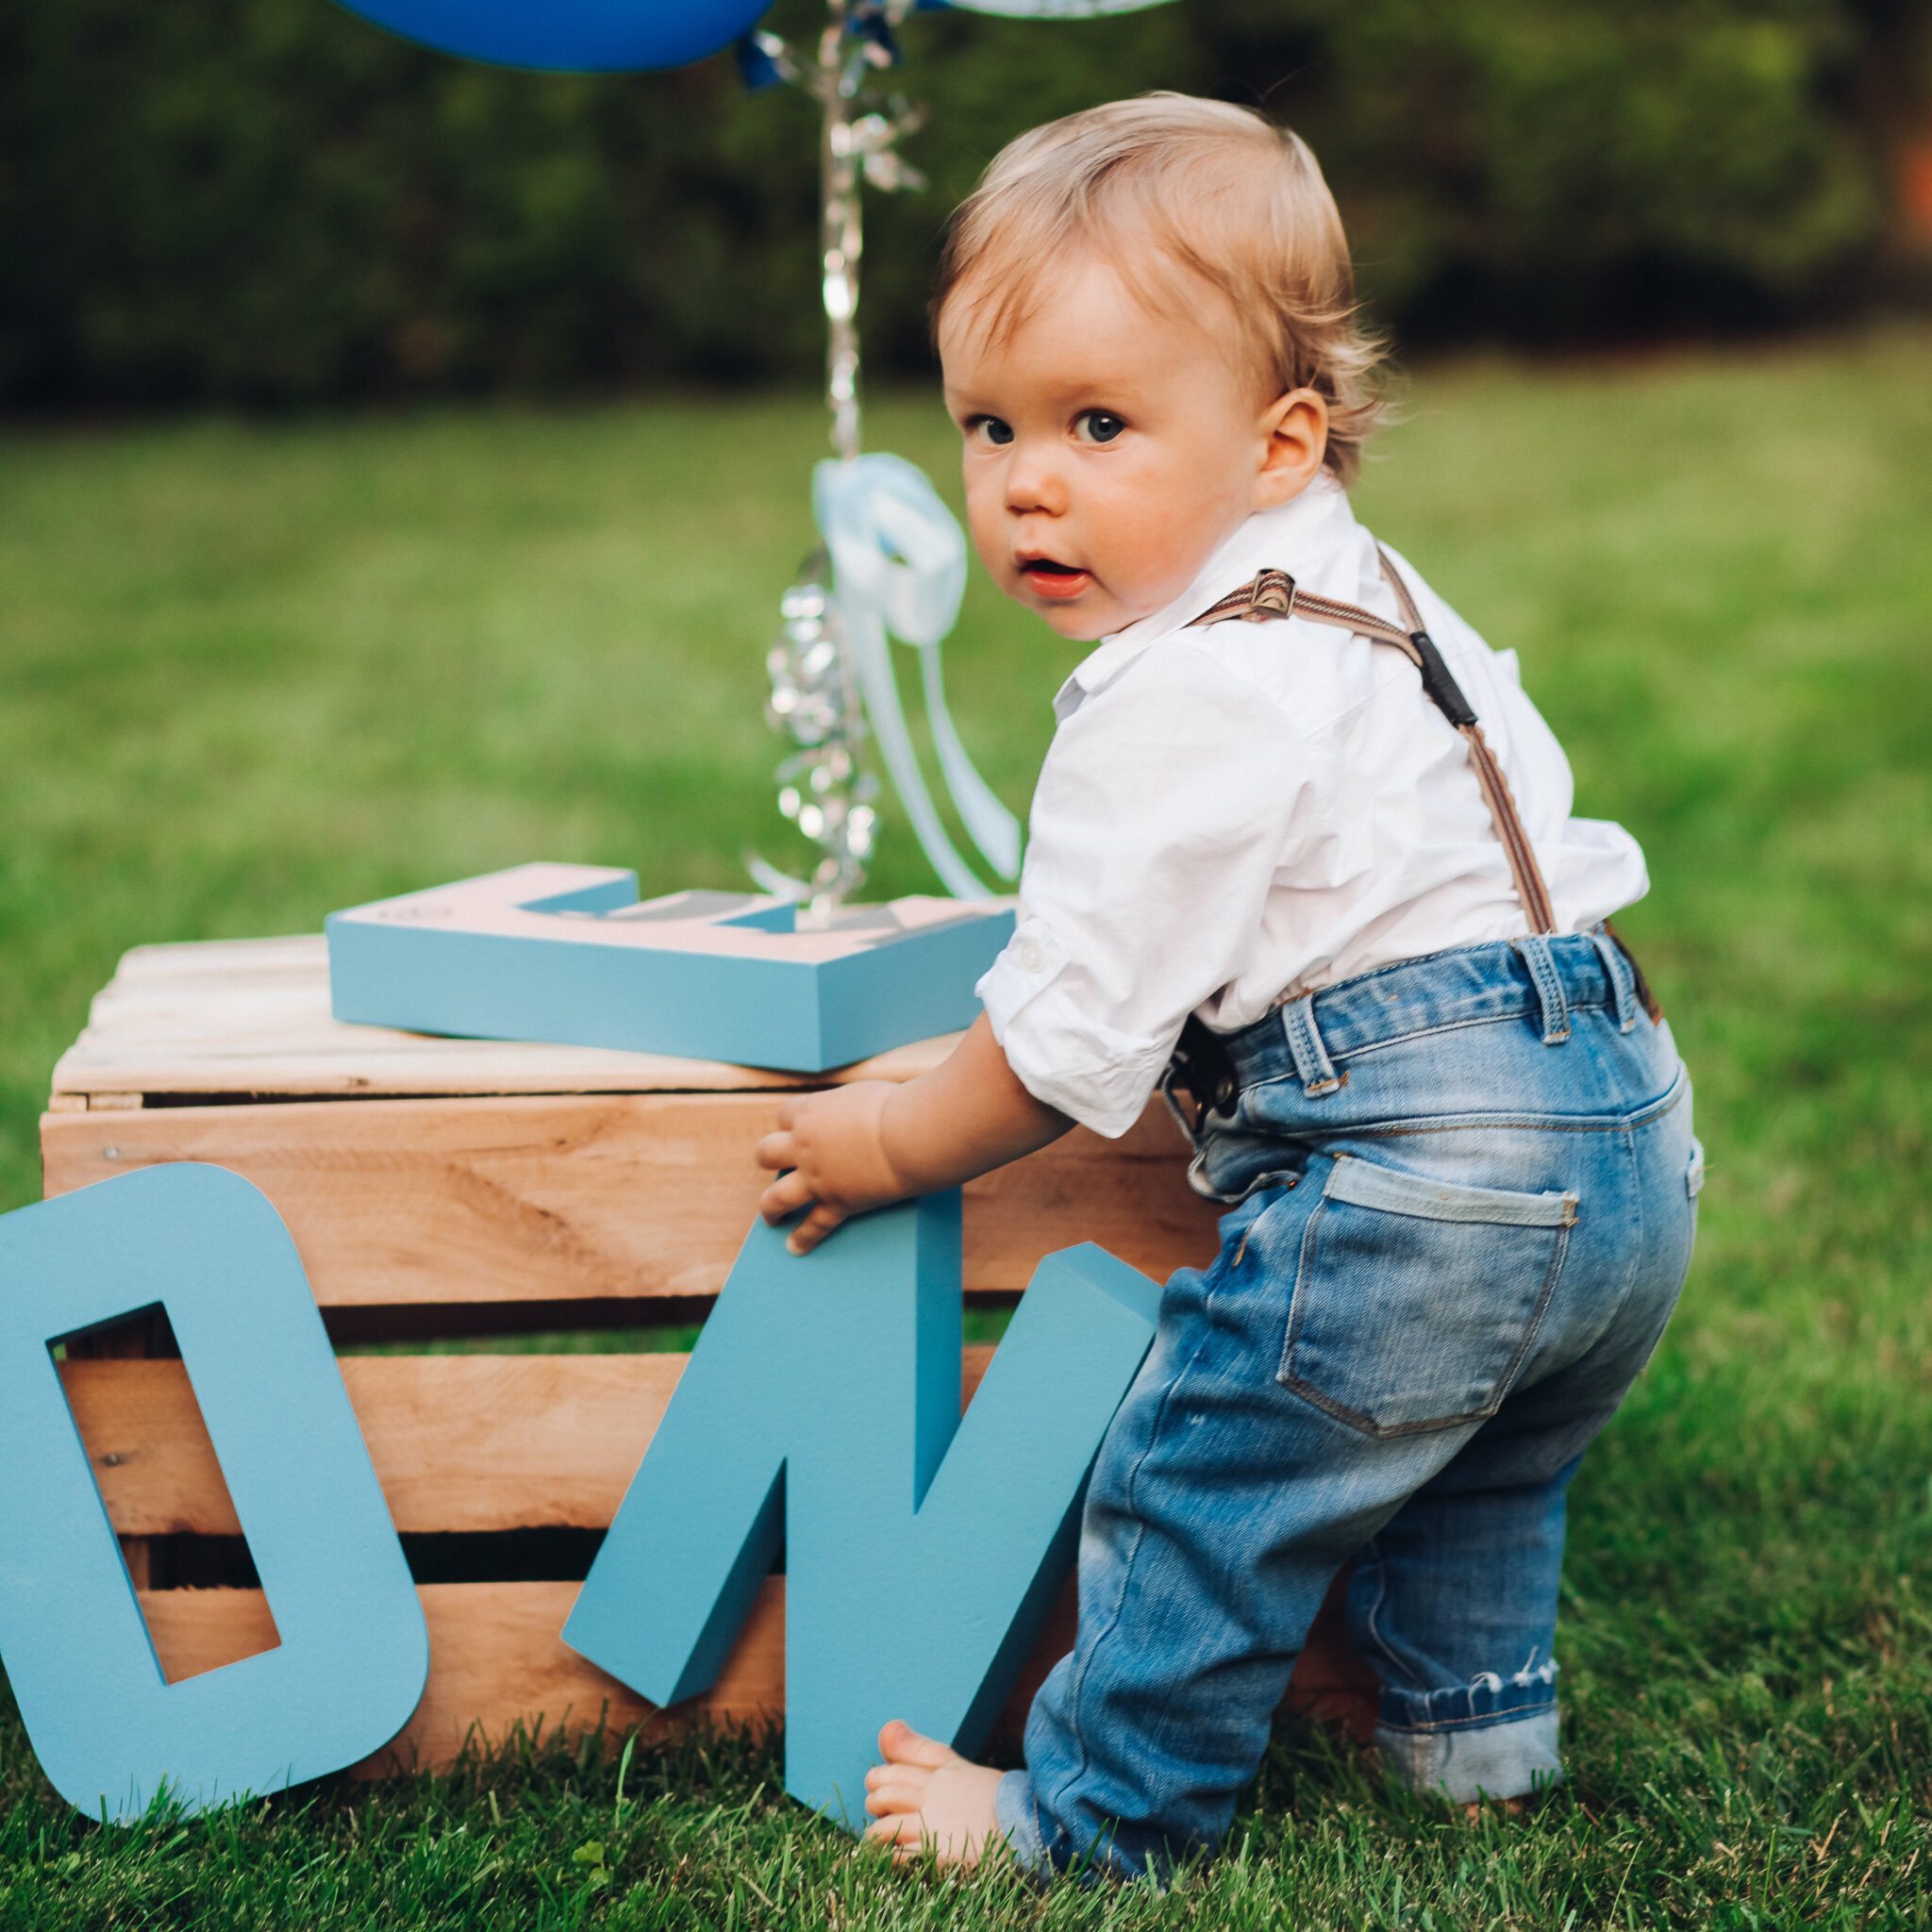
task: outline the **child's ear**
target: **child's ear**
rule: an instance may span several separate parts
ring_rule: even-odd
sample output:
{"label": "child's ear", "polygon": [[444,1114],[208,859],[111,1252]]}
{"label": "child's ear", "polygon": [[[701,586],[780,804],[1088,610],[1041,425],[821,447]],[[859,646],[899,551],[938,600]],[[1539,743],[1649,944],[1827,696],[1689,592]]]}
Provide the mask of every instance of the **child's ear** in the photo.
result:
{"label": "child's ear", "polygon": [[1280,395],[1262,410],[1257,425],[1260,435],[1259,461],[1255,479],[1253,508],[1257,510],[1276,507],[1297,496],[1322,469],[1326,449],[1328,416],[1326,400],[1317,391],[1302,387]]}

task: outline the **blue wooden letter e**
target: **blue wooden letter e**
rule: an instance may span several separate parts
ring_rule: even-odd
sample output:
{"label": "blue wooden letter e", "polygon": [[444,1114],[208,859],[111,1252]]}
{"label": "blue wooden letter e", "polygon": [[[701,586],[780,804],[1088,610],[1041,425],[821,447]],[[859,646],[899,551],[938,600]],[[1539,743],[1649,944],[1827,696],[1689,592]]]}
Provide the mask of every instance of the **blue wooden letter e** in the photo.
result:
{"label": "blue wooden letter e", "polygon": [[983,1741],[1066,1569],[1088,1468],[1153,1336],[1158,1291],[1147,1278],[1089,1244],[1043,1259],[963,1424],[959,1417],[961,1318],[958,1195],[941,1194],[853,1221],[806,1258],[787,1254],[783,1231],[754,1227],[563,1630],[572,1646],[660,1707],[704,1690],[715,1678],[782,1541],[787,1556],[786,1786],[793,1796],[861,1829],[864,1782],[882,1723],[895,1716],[970,1753]]}

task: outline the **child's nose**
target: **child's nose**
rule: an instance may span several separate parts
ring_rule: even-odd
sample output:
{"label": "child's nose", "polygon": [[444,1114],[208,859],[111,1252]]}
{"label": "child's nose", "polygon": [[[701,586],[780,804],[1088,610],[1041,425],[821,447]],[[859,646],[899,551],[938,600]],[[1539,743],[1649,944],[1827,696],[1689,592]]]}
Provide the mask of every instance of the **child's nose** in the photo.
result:
{"label": "child's nose", "polygon": [[1068,505],[1064,473],[1048,451],[1017,449],[1007,469],[1006,507],[1015,514],[1041,512],[1055,515],[1063,514]]}

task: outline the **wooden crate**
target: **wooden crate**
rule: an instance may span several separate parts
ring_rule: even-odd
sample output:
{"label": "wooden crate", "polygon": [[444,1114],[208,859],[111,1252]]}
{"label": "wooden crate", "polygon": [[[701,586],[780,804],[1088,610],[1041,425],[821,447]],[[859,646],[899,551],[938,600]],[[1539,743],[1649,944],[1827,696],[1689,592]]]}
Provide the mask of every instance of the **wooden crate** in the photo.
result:
{"label": "wooden crate", "polygon": [[[329,1016],[325,941],[302,938],[137,948],[94,1003],[89,1027],[58,1066],[42,1128],[45,1191],[50,1197],[141,1165],[196,1158],[235,1170],[261,1187],[289,1224],[331,1334],[340,1343],[656,1324],[702,1319],[753,1220],[762,1181],[751,1157],[786,1091],[858,1077],[905,1078],[937,1062],[951,1042],[925,1041],[828,1076],[806,1076],[616,1051],[435,1039],[336,1024]],[[398,1529],[406,1533],[607,1527],[683,1367],[680,1355],[345,1355],[344,1377]],[[1156,1279],[1214,1253],[1214,1211],[1186,1189],[1179,1136],[1157,1106],[1122,1142],[1079,1130],[965,1190],[963,1274],[970,1299],[994,1303],[1019,1294],[1042,1254],[1092,1238]],[[408,1728],[365,1770],[449,1763],[472,1730],[492,1742],[515,1725],[627,1727],[651,1714],[636,1696],[560,1643],[575,1581],[424,1584],[432,1656],[428,1690]],[[151,1583],[152,1539],[240,1532],[180,1363],[135,1355],[68,1360],[62,1374],[138,1587]],[[175,1679],[265,1647],[275,1637],[260,1591],[144,1587],[141,1598],[166,1671]],[[783,1703],[783,1581],[770,1579],[718,1685],[696,1705],[724,1722],[776,1717]],[[1068,1641],[1069,1594],[1015,1693],[1022,1700]],[[961,1374],[967,1400],[991,1351],[968,1348]]]}

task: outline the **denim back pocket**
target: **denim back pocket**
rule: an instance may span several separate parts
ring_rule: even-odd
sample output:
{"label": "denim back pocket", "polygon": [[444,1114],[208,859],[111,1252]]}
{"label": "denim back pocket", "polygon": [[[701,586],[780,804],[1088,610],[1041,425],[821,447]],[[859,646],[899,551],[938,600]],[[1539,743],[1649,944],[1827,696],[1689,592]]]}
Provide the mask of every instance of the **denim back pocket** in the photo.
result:
{"label": "denim back pocket", "polygon": [[1278,1382],[1356,1429],[1377,1437],[1418,1433],[1484,1419],[1497,1410],[1532,1342],[1561,1270],[1578,1204],[1574,1193],[1533,1194],[1457,1185],[1410,1174],[1345,1156],[1337,1159],[1305,1231]]}

